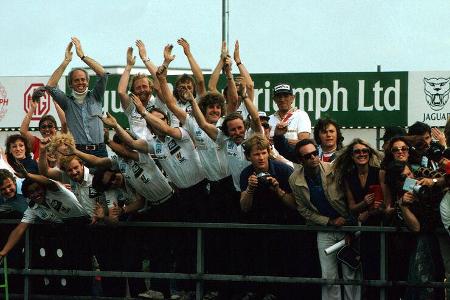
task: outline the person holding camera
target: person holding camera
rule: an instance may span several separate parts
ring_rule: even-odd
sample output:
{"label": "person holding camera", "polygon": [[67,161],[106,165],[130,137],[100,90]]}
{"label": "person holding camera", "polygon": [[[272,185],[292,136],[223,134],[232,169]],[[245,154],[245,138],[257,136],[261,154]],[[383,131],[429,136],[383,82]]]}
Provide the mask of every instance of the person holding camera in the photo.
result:
{"label": "person holding camera", "polygon": [[[289,183],[294,194],[299,213],[306,219],[306,223],[310,225],[317,225],[339,227],[349,223],[349,213],[343,190],[339,185],[334,174],[330,163],[320,161],[318,149],[314,141],[310,139],[304,139],[296,144],[295,151],[302,165],[289,177]],[[317,244],[322,275],[323,279],[335,279],[339,278],[338,267],[338,261],[336,255],[327,255],[324,250],[345,238],[345,232],[340,232],[326,231],[328,232],[317,232]],[[341,299],[341,287],[338,285],[322,285],[322,299]],[[361,286],[346,285],[344,288],[345,299],[361,299]],[[360,279],[360,270],[355,270],[342,263],[342,274],[344,279],[351,280],[355,280]]]}
{"label": "person holding camera", "polygon": [[[437,237],[434,232],[436,228],[442,226],[440,222],[439,207],[440,200],[442,199],[442,189],[431,178],[422,178],[418,180],[414,179],[414,174],[407,162],[395,161],[386,166],[386,183],[390,188],[395,196],[395,206],[397,213],[398,222],[407,226],[410,231],[416,233],[412,238],[413,242],[409,247],[405,244],[401,253],[404,256],[409,257],[409,264],[407,273],[408,281],[422,282],[437,281],[443,277],[443,265]],[[404,297],[407,299],[430,299],[436,296],[441,296],[442,291],[431,288],[407,288]]]}

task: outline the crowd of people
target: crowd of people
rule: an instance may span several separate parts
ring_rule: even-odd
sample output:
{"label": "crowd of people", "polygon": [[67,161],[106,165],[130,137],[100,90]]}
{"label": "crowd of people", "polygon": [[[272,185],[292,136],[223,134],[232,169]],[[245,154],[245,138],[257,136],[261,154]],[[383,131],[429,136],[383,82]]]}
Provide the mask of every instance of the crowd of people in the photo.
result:
{"label": "crowd of people", "polygon": [[[124,232],[120,227],[109,226],[121,222],[143,221],[220,222],[263,224],[303,224],[338,228],[342,226],[406,226],[413,234],[397,233],[387,237],[388,280],[407,280],[415,282],[442,281],[450,276],[450,239],[448,235],[437,234],[435,229],[450,227],[450,196],[446,192],[450,182],[450,156],[446,149],[450,136],[450,124],[443,132],[418,121],[407,130],[400,127],[387,127],[383,137],[383,150],[379,151],[358,137],[345,145],[339,124],[328,118],[318,119],[311,133],[312,124],[307,113],[293,106],[295,96],[289,83],[279,83],[273,87],[273,98],[278,110],[269,116],[255,107],[253,81],[240,56],[239,42],[235,44],[232,58],[223,42],[218,62],[207,85],[187,41],[181,37],[177,42],[182,48],[191,68],[193,76],[184,74],[178,77],[171,92],[167,79],[167,72],[174,57],[171,44],[164,47],[162,64],[158,66],[149,58],[142,40],[135,41],[139,56],[152,76],[130,74],[136,60],[131,46],[126,50],[126,65],[117,88],[124,114],[128,118],[129,129],[124,129],[110,113],[101,111],[108,74],[98,62],[86,55],[79,40],[74,37],[66,48],[64,59],[44,87],[36,90],[18,134],[9,136],[0,163],[0,214],[2,218],[21,216],[21,220],[0,247],[0,259],[12,252],[29,226],[38,223],[65,223],[82,228],[86,251],[73,258],[79,268],[90,264],[80,262],[95,255],[101,270],[142,271],[142,260],[149,259],[151,272],[194,273],[196,234],[191,230],[137,227]],[[377,280],[380,276],[381,247],[378,233],[365,231],[356,235],[337,230],[312,232],[210,230],[205,233],[205,272],[216,274],[268,275]],[[305,289],[300,285],[207,282],[205,299],[296,299],[320,297],[324,299],[380,299],[378,289],[368,286],[323,284],[320,290]],[[185,280],[152,279],[149,291],[143,279],[128,279],[129,295],[155,299],[190,299],[194,285]],[[40,137],[33,135],[28,129],[37,104],[46,91],[52,96],[61,125],[59,132],[54,116],[44,115],[39,122]],[[388,289],[388,299],[439,299],[445,294],[441,288],[396,287]],[[97,74],[97,80],[89,90],[89,75],[85,69],[75,68],[68,73],[69,95],[59,89],[57,84],[73,58],[73,46],[78,57]],[[102,285],[104,296],[125,297],[125,280],[120,278],[103,278]],[[344,239],[347,245],[335,253],[327,254],[326,249]],[[221,74],[226,76],[226,87],[217,87]],[[233,74],[232,65],[237,67],[239,75]],[[90,226],[101,222],[107,226]]]}

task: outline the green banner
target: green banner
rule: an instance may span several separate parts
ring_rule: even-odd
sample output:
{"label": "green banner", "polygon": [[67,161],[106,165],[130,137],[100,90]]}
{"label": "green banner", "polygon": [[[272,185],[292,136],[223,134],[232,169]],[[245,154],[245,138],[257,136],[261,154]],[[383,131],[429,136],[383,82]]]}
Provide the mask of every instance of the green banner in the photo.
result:
{"label": "green banner", "polygon": [[[282,74],[251,74],[255,84],[255,97],[257,101],[259,110],[273,113],[275,109],[272,97],[272,87],[278,83],[290,83],[294,90],[295,100],[294,105],[308,113],[314,126],[318,118],[327,116],[336,120],[343,127],[378,127],[390,125],[406,126],[408,113],[408,72],[373,72],[357,73],[304,73]],[[114,115],[124,127],[128,125],[125,116],[121,114],[120,102],[117,91],[120,75],[111,75],[108,80],[104,108]],[[223,75],[218,85],[222,90],[226,83]],[[177,76],[169,76],[169,82],[173,83]],[[90,85],[94,83],[96,79],[92,78]],[[205,75],[206,83],[210,75]]]}

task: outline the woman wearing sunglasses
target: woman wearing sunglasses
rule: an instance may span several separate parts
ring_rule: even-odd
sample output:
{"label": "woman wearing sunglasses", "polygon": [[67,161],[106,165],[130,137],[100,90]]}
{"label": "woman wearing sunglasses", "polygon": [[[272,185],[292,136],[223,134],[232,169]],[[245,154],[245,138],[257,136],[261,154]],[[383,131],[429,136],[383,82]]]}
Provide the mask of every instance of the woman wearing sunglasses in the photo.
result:
{"label": "woman wearing sunglasses", "polygon": [[[358,220],[364,226],[379,226],[381,222],[384,205],[383,204],[382,188],[380,184],[380,154],[365,141],[357,138],[340,151],[333,163],[337,181],[344,189],[350,211]],[[360,238],[360,248],[363,276],[364,279],[379,279],[380,247],[380,241],[378,233],[362,232]],[[377,288],[365,287],[363,294],[363,299],[379,299]]]}

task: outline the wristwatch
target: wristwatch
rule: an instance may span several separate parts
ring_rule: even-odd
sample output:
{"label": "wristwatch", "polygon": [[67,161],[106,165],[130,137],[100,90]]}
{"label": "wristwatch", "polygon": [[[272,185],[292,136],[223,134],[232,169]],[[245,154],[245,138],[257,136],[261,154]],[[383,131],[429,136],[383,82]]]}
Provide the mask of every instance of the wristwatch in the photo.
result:
{"label": "wristwatch", "polygon": [[438,179],[437,178],[433,178],[432,181],[434,186],[438,181]]}

